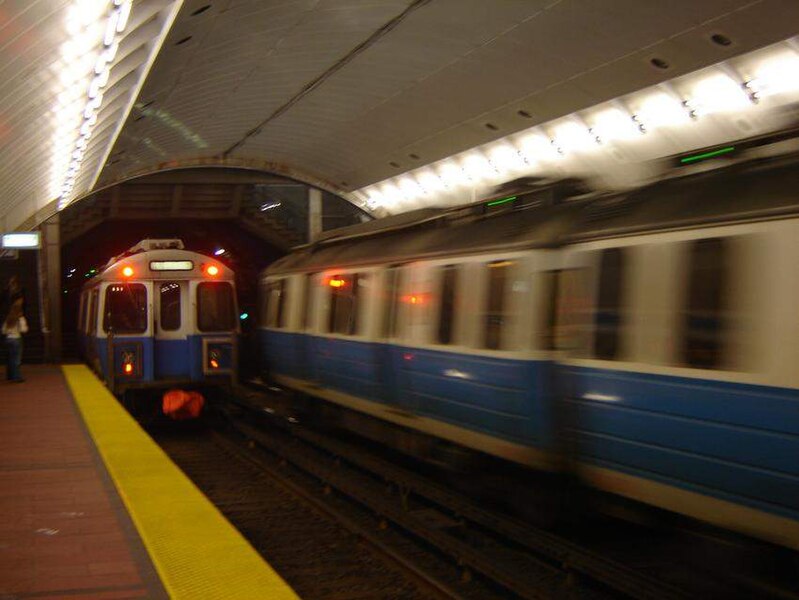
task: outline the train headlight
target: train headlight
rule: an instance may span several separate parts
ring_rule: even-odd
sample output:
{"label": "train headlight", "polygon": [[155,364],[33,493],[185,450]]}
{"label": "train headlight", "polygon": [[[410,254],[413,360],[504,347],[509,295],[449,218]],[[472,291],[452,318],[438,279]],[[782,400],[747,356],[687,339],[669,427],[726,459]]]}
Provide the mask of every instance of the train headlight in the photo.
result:
{"label": "train headlight", "polygon": [[125,266],[122,270],[122,274],[125,278],[129,278],[133,276],[134,272],[133,268],[129,266]]}
{"label": "train headlight", "polygon": [[219,273],[219,268],[215,265],[208,265],[205,271],[208,276],[214,277],[218,275]]}

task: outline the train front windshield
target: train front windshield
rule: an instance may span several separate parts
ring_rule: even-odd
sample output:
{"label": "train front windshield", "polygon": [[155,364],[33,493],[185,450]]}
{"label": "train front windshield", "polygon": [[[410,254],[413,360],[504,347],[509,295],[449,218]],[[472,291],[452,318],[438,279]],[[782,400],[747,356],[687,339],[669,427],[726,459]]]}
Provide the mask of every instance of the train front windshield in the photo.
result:
{"label": "train front windshield", "polygon": [[113,331],[118,334],[131,334],[144,333],[147,328],[147,295],[145,286],[141,284],[113,284],[106,289],[105,306],[103,322],[103,328],[105,332]]}
{"label": "train front windshield", "polygon": [[203,282],[198,285],[197,292],[198,327],[200,331],[227,331],[234,330],[236,326],[236,319],[233,289],[230,283],[224,282]]}

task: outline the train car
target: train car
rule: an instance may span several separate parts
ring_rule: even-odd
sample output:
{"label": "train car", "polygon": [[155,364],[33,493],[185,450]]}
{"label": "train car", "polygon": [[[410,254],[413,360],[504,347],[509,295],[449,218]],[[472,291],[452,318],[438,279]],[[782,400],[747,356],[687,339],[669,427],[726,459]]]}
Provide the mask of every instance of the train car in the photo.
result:
{"label": "train car", "polygon": [[233,271],[217,260],[201,254],[185,250],[181,240],[152,240],[144,240],[123,254],[113,258],[82,288],[78,326],[80,345],[87,361],[115,394],[122,395],[133,390],[206,389],[229,386],[236,376],[238,323]]}
{"label": "train car", "polygon": [[698,164],[690,174],[670,177],[626,194],[588,194],[572,181],[540,181],[527,191],[456,209],[429,209],[341,230],[274,263],[262,275],[261,341],[265,368],[278,384],[338,406],[418,434],[537,468],[573,471],[596,488],[799,550],[799,320],[795,307],[799,292],[799,156],[758,159],[730,156],[722,169]]}

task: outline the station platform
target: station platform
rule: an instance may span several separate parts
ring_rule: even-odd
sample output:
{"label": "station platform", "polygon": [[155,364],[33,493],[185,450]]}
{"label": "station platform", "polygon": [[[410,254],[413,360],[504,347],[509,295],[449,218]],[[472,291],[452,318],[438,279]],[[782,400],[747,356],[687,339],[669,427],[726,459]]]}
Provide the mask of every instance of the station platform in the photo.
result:
{"label": "station platform", "polygon": [[84,365],[48,366],[23,366],[24,383],[7,383],[4,370],[0,368],[0,599],[44,598],[108,600],[127,598],[259,598],[282,599],[297,598],[291,589],[131,418],[95,376]]}

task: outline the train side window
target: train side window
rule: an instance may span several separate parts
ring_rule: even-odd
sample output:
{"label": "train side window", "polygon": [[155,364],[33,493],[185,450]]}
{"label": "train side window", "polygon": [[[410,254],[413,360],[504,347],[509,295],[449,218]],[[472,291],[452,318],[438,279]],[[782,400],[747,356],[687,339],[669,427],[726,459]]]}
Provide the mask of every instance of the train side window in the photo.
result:
{"label": "train side window", "polygon": [[232,285],[227,282],[200,282],[197,287],[197,319],[199,331],[230,331],[236,328],[235,304]]}
{"label": "train side window", "polygon": [[97,331],[98,302],[99,298],[99,290],[95,289],[91,292],[89,315],[89,320],[88,335],[95,335]]}
{"label": "train side window", "polygon": [[330,300],[330,311],[328,317],[328,332],[354,336],[357,330],[357,322],[359,283],[359,273],[332,276],[328,281],[331,295]]}
{"label": "train side window", "polygon": [[457,265],[446,265],[441,270],[441,291],[440,306],[437,337],[437,343],[444,345],[448,345],[452,343],[455,308],[455,296],[458,274],[459,269]]}
{"label": "train side window", "polygon": [[501,348],[503,326],[506,320],[505,307],[505,300],[509,268],[514,265],[515,261],[501,260],[488,263],[488,278],[484,336],[483,348],[496,350]]}
{"label": "train side window", "polygon": [[179,329],[181,325],[181,290],[179,282],[165,282],[160,284],[159,299],[160,328],[164,331],[174,331]]}
{"label": "train side window", "polygon": [[692,242],[689,252],[689,274],[687,299],[684,324],[685,328],[683,355],[685,362],[692,367],[711,369],[718,369],[722,361],[723,341],[725,330],[724,314],[725,293],[728,280],[728,260],[729,254],[726,241],[720,238],[712,238]]}
{"label": "train side window", "polygon": [[266,289],[266,315],[267,313],[266,326],[269,327],[278,328],[283,326],[285,301],[285,279],[268,282]]}
{"label": "train side window", "polygon": [[619,248],[610,248],[602,251],[600,259],[599,280],[599,285],[596,310],[595,315],[594,354],[596,358],[607,360],[616,360],[619,355],[623,315],[624,285],[626,262],[625,252]]}
{"label": "train side window", "polygon": [[397,333],[397,329],[401,287],[401,266],[397,265],[388,268],[386,272],[383,299],[383,311],[381,331],[382,337],[387,339],[396,337]]}
{"label": "train side window", "polygon": [[104,313],[103,318],[103,328],[105,332],[112,331],[116,334],[127,334],[144,333],[147,328],[147,295],[145,285],[136,283],[110,284],[106,289]]}

